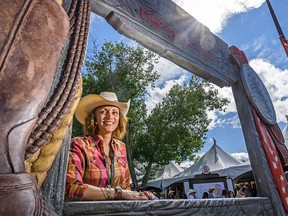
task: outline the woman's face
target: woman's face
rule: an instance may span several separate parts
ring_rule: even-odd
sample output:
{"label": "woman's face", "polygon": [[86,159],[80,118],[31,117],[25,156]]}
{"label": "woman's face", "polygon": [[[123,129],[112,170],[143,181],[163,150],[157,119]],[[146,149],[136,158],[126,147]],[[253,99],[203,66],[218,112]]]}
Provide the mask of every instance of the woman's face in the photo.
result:
{"label": "woman's face", "polygon": [[118,127],[120,114],[119,108],[114,106],[101,106],[96,109],[94,114],[95,114],[96,121],[98,125],[99,131],[97,132],[101,135],[103,135],[111,133]]}

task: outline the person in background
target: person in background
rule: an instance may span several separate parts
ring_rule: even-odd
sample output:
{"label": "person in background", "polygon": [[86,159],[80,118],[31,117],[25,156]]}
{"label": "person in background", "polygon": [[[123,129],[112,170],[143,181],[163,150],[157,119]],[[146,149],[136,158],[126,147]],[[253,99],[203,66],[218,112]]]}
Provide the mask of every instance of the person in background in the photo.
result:
{"label": "person in background", "polygon": [[177,193],[176,191],[174,198],[176,199],[180,199],[180,192],[179,189]]}
{"label": "person in background", "polygon": [[165,194],[162,190],[159,194],[159,199],[165,199]]}
{"label": "person in background", "polygon": [[175,194],[173,190],[170,190],[168,193],[168,199],[174,199],[175,198],[174,195]]}
{"label": "person in background", "polygon": [[126,103],[118,101],[116,94],[112,92],[103,92],[99,95],[95,94],[87,95],[81,99],[75,113],[76,118],[83,126],[85,135],[78,137],[72,139],[69,153],[68,166],[66,179],[65,200],[111,200],[115,199],[134,200],[147,200],[156,198],[151,192],[143,191],[145,192],[131,191],[130,186],[130,175],[127,160],[125,144],[120,140],[125,136],[127,120],[126,115],[129,109],[130,100]]}
{"label": "person in background", "polygon": [[184,193],[182,193],[180,199],[187,199],[187,195]]}
{"label": "person in background", "polygon": [[222,192],[222,198],[228,198],[228,193],[226,189],[223,189]]}
{"label": "person in background", "polygon": [[208,192],[203,192],[202,199],[207,199],[208,197]]}
{"label": "person in background", "polygon": [[239,184],[235,184],[236,194],[236,198],[244,198],[245,196],[244,192],[243,191],[243,187]]}
{"label": "person in background", "polygon": [[215,198],[213,193],[214,193],[215,188],[209,188],[208,191],[208,198]]}
{"label": "person in background", "polygon": [[228,198],[234,198],[235,196],[233,191],[228,191]]}
{"label": "person in background", "polygon": [[248,186],[244,185],[243,186],[243,192],[245,197],[252,197],[253,196]]}
{"label": "person in background", "polygon": [[179,199],[185,199],[187,197],[183,191],[183,189],[181,188],[178,190],[179,196],[178,200]]}
{"label": "person in background", "polygon": [[196,191],[193,189],[189,189],[187,195],[187,199],[192,199],[190,200],[195,199],[196,199]]}

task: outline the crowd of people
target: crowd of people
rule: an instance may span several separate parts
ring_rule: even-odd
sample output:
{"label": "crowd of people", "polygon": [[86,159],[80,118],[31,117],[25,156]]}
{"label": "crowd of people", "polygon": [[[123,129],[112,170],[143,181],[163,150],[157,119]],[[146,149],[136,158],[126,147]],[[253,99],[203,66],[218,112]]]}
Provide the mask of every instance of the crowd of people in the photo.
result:
{"label": "crowd of people", "polygon": [[[251,197],[253,196],[251,191],[247,185],[235,184],[235,191],[223,189],[222,191],[222,195],[217,195],[217,196],[214,194],[215,188],[210,188],[206,191],[204,191],[200,199],[224,198],[238,198]],[[181,190],[176,193],[175,190],[169,190],[167,197],[169,199],[191,199],[189,200],[197,199],[196,195],[197,191],[193,189],[189,189],[186,195]],[[165,198],[163,195],[162,198]]]}

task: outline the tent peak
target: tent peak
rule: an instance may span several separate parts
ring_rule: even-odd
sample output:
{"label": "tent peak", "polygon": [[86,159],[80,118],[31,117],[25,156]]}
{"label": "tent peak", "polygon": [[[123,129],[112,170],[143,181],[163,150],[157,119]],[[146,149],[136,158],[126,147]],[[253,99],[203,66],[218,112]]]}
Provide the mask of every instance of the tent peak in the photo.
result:
{"label": "tent peak", "polygon": [[213,136],[213,145],[217,145],[216,140]]}

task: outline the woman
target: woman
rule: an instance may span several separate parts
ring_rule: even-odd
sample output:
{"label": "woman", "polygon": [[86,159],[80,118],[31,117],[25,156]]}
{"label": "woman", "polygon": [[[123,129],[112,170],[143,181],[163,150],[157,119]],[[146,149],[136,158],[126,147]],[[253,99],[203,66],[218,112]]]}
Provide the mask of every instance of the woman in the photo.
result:
{"label": "woman", "polygon": [[209,188],[208,191],[208,198],[215,198],[214,194],[215,188]]}
{"label": "woman", "polygon": [[235,184],[236,192],[236,198],[244,198],[245,196],[245,194],[244,194],[242,185],[239,184]]}
{"label": "woman", "polygon": [[234,198],[235,196],[233,191],[228,191],[228,198]]}
{"label": "woman", "polygon": [[88,95],[81,99],[75,113],[76,118],[84,127],[84,136],[73,138],[71,144],[69,155],[68,167],[66,181],[66,192],[65,196],[67,200],[110,200],[115,199],[138,200],[146,200],[156,198],[151,192],[139,192],[130,190],[130,175],[127,161],[125,144],[119,140],[125,136],[127,119],[126,115],[129,109],[130,101],[126,103],[119,102],[115,93],[111,92],[103,92],[99,95],[94,94]]}

